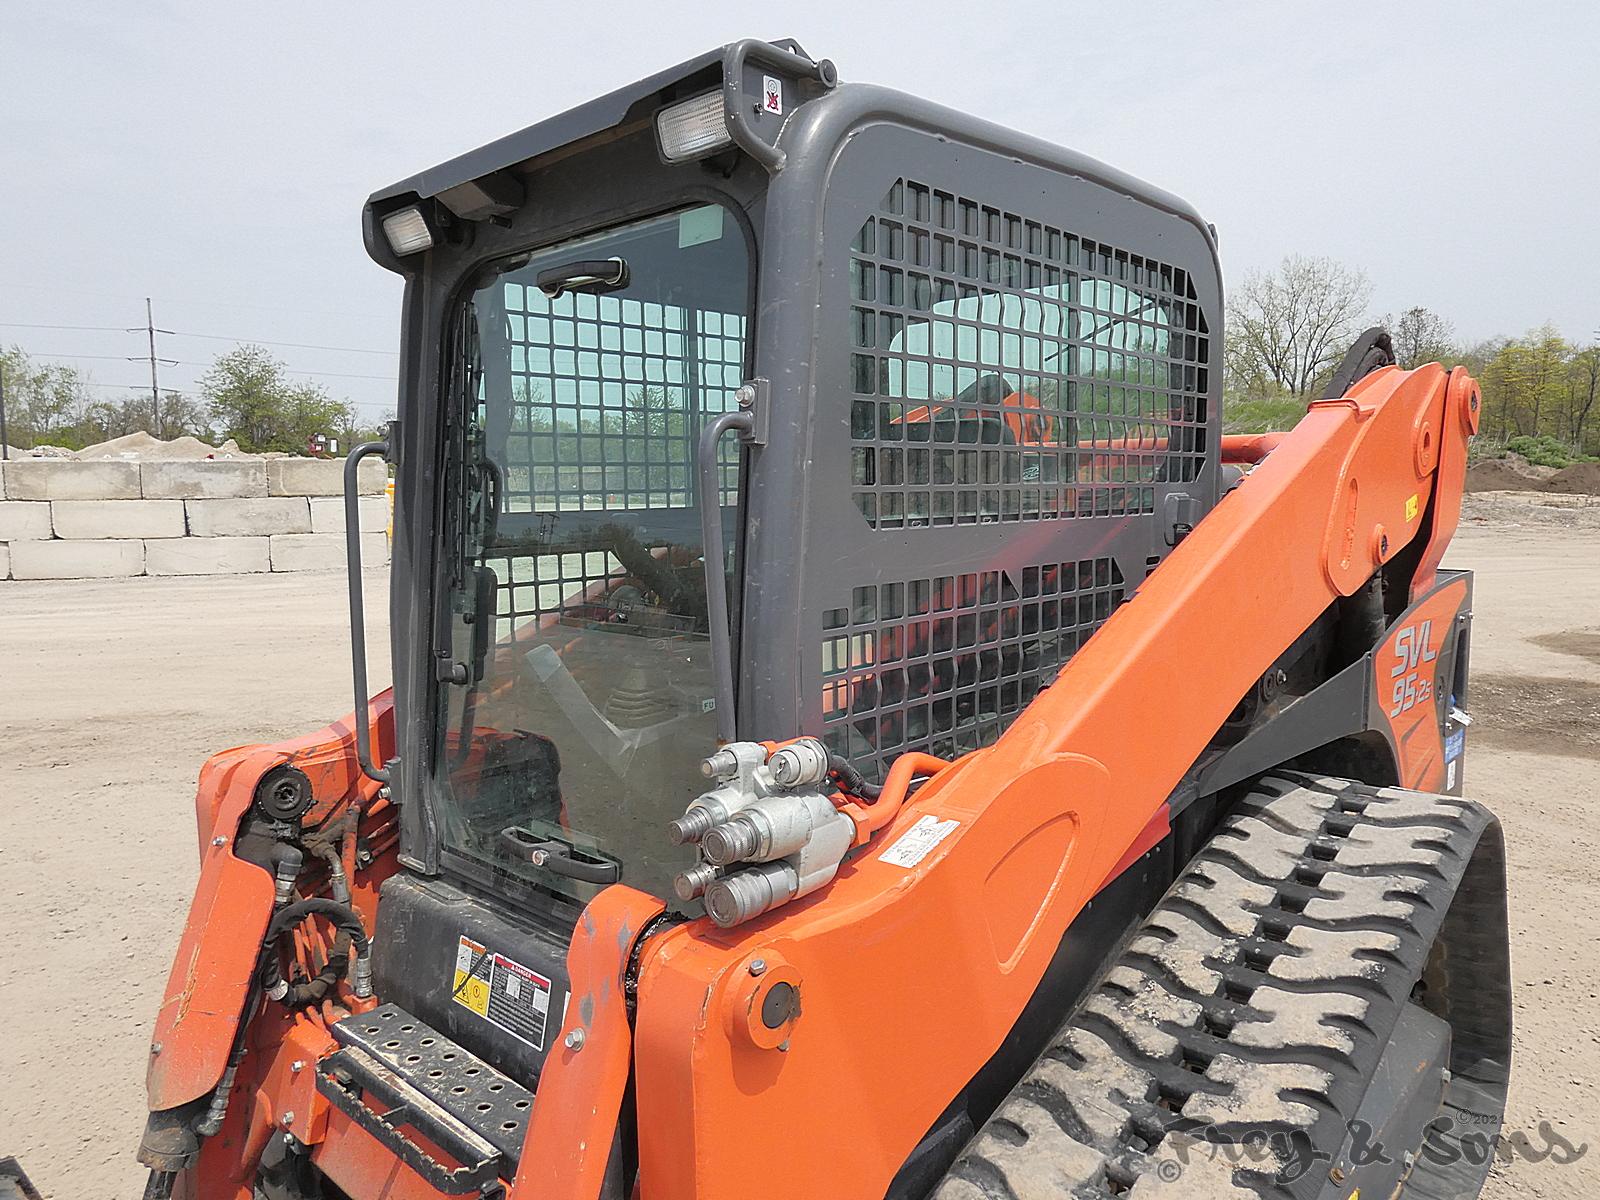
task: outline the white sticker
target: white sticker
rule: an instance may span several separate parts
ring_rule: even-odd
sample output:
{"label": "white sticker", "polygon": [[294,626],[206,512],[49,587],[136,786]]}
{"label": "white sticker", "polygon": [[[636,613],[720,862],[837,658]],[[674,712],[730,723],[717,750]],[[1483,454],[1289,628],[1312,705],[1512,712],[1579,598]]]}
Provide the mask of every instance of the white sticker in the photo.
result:
{"label": "white sticker", "polygon": [[1446,789],[1449,790],[1454,788],[1456,784],[1457,760],[1453,759],[1447,762],[1447,772]]}
{"label": "white sticker", "polygon": [[922,817],[880,856],[881,861],[908,869],[917,865],[959,826],[959,821],[952,819],[942,821],[930,814]]}
{"label": "white sticker", "polygon": [[763,112],[781,116],[783,111],[782,82],[778,78],[768,75],[763,77],[763,93],[762,108]]}

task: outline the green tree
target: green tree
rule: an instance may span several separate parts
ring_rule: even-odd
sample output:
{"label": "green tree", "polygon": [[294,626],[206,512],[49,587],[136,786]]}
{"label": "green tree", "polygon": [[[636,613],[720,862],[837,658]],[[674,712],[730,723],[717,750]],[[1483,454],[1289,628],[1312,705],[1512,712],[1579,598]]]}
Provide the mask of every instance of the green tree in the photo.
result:
{"label": "green tree", "polygon": [[244,451],[278,451],[303,453],[312,435],[340,436],[355,426],[355,411],[349,403],[334,399],[322,386],[290,381],[285,366],[261,346],[241,345],[219,356],[200,380],[201,392],[220,437],[233,437]]}
{"label": "green tree", "polygon": [[1418,306],[1405,311],[1392,323],[1387,315],[1377,321],[1391,332],[1397,364],[1407,370],[1432,362],[1451,365],[1456,356],[1453,340],[1454,329],[1447,320],[1426,308]]}
{"label": "green tree", "polygon": [[1551,326],[1547,325],[1504,344],[1484,366],[1481,377],[1486,409],[1484,427],[1502,443],[1514,436],[1536,436],[1542,433],[1565,436],[1567,431],[1557,425],[1567,387],[1568,365],[1574,348]]}
{"label": "green tree", "polygon": [[1568,395],[1567,408],[1569,435],[1572,446],[1582,452],[1593,453],[1600,448],[1600,438],[1593,435],[1589,424],[1595,417],[1597,403],[1600,399],[1600,342],[1574,354],[1568,365],[1567,381]]}
{"label": "green tree", "polygon": [[91,402],[84,408],[78,424],[76,446],[88,445],[140,431],[147,432],[160,439],[169,441],[182,436],[191,436],[206,440],[211,436],[205,403],[177,392],[163,392],[158,413],[153,415],[150,395],[141,391],[122,399],[101,399]]}
{"label": "green tree", "polygon": [[35,364],[20,346],[0,350],[0,373],[3,377],[7,419],[7,437],[12,445],[25,448],[41,444],[77,445],[77,427],[92,398],[86,377],[75,367],[52,364]]}
{"label": "green tree", "polygon": [[1241,398],[1262,399],[1286,394],[1304,401],[1314,397],[1365,324],[1371,286],[1365,274],[1328,258],[1287,256],[1276,271],[1248,273],[1228,299],[1225,360],[1228,391]]}

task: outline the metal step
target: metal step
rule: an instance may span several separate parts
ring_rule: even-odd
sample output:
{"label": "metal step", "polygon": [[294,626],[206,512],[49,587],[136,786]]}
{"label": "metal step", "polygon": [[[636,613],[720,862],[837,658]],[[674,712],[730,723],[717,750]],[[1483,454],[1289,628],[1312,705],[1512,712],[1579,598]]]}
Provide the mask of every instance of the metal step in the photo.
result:
{"label": "metal step", "polygon": [[535,1093],[519,1084],[397,1005],[386,1003],[368,1013],[352,1015],[331,1027],[336,1040],[343,1046],[359,1050],[384,1064],[400,1079],[494,1147],[509,1170],[499,1172],[508,1179],[519,1159]]}

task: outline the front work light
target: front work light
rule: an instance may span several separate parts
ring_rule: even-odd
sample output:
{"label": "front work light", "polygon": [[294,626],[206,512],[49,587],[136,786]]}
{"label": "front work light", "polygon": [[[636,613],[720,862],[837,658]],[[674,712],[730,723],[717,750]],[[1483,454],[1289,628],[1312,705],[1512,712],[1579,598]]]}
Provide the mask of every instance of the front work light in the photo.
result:
{"label": "front work light", "polygon": [[419,207],[411,206],[393,212],[381,219],[384,233],[394,253],[398,256],[405,256],[432,248],[435,240]]}
{"label": "front work light", "polygon": [[656,122],[659,144],[664,160],[675,163],[702,157],[732,145],[732,138],[725,124],[723,94],[718,90],[676,104],[659,111]]}

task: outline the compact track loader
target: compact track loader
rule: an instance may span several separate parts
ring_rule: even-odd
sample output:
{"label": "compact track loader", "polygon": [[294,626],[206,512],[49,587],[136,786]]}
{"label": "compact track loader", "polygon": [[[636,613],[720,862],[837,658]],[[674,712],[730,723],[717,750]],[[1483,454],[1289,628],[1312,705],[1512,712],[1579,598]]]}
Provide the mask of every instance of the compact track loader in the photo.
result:
{"label": "compact track loader", "polygon": [[794,43],[745,41],[711,52],[374,194],[364,210],[368,253],[405,279],[399,421],[350,455],[394,464],[390,692],[368,699],[355,490],[347,495],[356,713],[308,737],[219,753],[202,768],[196,805],[202,873],[149,1050],[148,1196],[238,1200],[885,1198],[1475,1196],[1486,1174],[1506,1095],[1510,1027],[1502,840],[1495,818],[1462,796],[1472,578],[1439,565],[1455,526],[1480,392],[1462,370],[1398,369],[1381,330],[1363,336],[1292,432],[1242,438],[1220,433],[1222,293],[1214,231],[1179,199],[1085,157],[912,97],[839,79]]}

